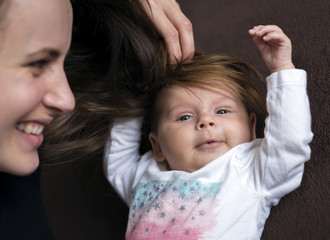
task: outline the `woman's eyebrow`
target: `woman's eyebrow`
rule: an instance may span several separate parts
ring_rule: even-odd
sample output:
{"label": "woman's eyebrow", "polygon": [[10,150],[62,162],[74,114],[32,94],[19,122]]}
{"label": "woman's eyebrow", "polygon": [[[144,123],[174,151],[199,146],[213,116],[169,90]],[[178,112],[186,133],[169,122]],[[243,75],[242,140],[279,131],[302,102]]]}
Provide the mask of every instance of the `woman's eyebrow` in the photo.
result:
{"label": "woman's eyebrow", "polygon": [[37,57],[39,55],[48,55],[53,58],[57,58],[60,54],[61,53],[57,50],[50,48],[46,48],[39,50],[28,54],[27,56],[28,58]]}

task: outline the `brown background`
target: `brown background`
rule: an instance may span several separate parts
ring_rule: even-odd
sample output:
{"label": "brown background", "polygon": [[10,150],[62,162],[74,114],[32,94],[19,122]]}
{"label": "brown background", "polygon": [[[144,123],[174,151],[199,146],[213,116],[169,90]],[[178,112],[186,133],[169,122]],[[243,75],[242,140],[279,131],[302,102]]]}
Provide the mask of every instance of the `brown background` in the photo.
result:
{"label": "brown background", "polygon": [[[247,32],[252,26],[260,24],[278,24],[291,39],[293,44],[293,61],[297,68],[304,68],[308,74],[308,93],[310,97],[314,137],[312,144],[312,158],[306,165],[301,187],[283,198],[278,205],[272,209],[270,216],[266,223],[262,240],[271,239],[312,240],[330,239],[330,184],[329,119],[330,115],[329,96],[329,78],[330,0],[324,0],[217,0],[181,0],[179,2],[184,12],[193,23],[196,44],[208,53],[224,53],[242,57],[255,66],[266,76],[268,74],[259,54]],[[108,184],[102,176],[101,160],[92,162],[83,161],[55,167],[44,167],[41,172],[44,203],[54,234],[58,240],[86,239],[123,239],[122,235],[125,228],[127,211],[125,207],[111,190]]]}

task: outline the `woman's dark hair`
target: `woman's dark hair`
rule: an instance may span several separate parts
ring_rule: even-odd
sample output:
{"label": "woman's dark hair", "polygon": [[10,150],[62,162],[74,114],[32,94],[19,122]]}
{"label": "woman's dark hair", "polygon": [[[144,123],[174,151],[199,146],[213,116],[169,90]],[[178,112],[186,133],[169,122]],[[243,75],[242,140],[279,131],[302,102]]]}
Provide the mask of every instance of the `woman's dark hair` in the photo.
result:
{"label": "woman's dark hair", "polygon": [[59,117],[45,130],[45,142],[40,151],[44,161],[55,163],[81,158],[85,156],[103,152],[103,148],[109,135],[113,119],[119,117],[133,117],[141,114],[141,110],[144,106],[144,100],[150,90],[152,83],[165,68],[166,58],[162,41],[145,14],[139,1],[117,0],[72,0],[74,19],[72,41],[71,47],[65,63],[65,67],[69,82],[76,99],[76,106],[73,112]]}

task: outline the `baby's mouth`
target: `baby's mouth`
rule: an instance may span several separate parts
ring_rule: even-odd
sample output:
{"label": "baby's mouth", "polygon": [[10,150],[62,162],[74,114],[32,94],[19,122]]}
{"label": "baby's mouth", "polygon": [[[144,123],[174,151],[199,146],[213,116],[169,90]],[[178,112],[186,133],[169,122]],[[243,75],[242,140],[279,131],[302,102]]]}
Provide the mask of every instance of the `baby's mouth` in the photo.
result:
{"label": "baby's mouth", "polygon": [[207,149],[216,148],[220,146],[221,143],[222,145],[222,141],[220,141],[211,139],[206,141],[205,141],[200,144],[197,145],[197,148],[202,149]]}
{"label": "baby's mouth", "polygon": [[28,134],[39,135],[43,132],[44,126],[36,123],[19,123],[16,125],[16,129],[24,133]]}

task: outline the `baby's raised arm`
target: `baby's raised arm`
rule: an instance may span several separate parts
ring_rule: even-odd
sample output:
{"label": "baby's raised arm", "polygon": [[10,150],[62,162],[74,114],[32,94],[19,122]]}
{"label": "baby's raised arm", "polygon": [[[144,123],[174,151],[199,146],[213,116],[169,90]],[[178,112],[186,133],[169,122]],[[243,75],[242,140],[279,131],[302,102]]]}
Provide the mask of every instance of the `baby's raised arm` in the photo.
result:
{"label": "baby's raised arm", "polygon": [[249,30],[249,35],[253,36],[253,40],[257,46],[267,67],[271,73],[286,69],[293,69],[295,68],[292,62],[292,48],[290,39],[288,38],[278,26],[274,25],[268,25],[264,26],[260,25],[256,26]]}
{"label": "baby's raised arm", "polygon": [[310,156],[310,149],[309,144],[312,139],[313,135],[311,131],[311,120],[308,97],[306,90],[307,79],[305,70],[295,68],[292,62],[292,48],[290,40],[277,25],[260,25],[248,30],[258,48],[265,63],[272,74],[266,78],[267,86],[267,95],[266,99],[268,115],[266,120],[264,137],[261,142],[261,147],[258,148],[258,169],[254,171],[257,177],[251,178],[254,180],[259,177],[261,184],[261,191],[270,199],[274,199],[272,204],[276,205],[279,199],[299,186],[301,181],[305,162],[309,160]]}

